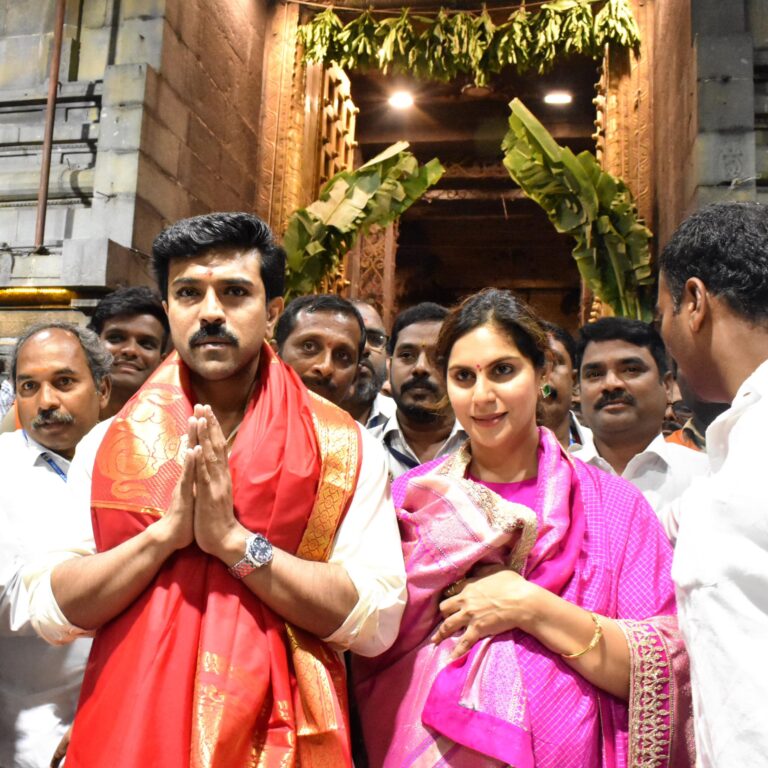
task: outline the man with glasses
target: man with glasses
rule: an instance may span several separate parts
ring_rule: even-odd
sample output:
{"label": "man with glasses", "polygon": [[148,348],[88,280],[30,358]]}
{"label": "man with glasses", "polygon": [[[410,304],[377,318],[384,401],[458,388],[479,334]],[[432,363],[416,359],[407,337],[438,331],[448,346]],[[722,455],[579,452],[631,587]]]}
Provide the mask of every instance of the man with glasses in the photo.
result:
{"label": "man with glasses", "polygon": [[375,307],[364,301],[354,299],[352,303],[361,315],[365,327],[366,341],[364,352],[359,364],[357,378],[353,385],[350,397],[342,405],[359,423],[364,424],[371,433],[379,437],[388,419],[395,414],[396,406],[394,400],[381,392],[387,377],[387,354],[386,347],[388,339],[382,319]]}

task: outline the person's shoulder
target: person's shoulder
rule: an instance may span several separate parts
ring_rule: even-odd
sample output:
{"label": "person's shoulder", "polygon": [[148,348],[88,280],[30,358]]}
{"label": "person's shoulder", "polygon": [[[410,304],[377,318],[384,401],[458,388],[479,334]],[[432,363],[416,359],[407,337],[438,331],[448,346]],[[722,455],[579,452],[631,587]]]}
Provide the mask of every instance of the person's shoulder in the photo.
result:
{"label": "person's shoulder", "polygon": [[117,417],[111,417],[103,421],[97,423],[79,442],[75,450],[75,460],[88,454],[93,454],[92,459],[95,455],[109,428]]}
{"label": "person's shoulder", "polygon": [[379,438],[363,426],[358,424],[358,430],[360,437],[360,443],[362,454],[364,459],[368,456],[380,457],[383,463],[387,460],[384,448]]}
{"label": "person's shoulder", "polygon": [[[34,463],[30,453],[30,449],[24,435],[23,431],[20,429],[15,431],[0,433],[0,463],[6,467],[13,466],[20,467],[28,461],[30,467]],[[30,459],[26,459],[27,455]]]}
{"label": "person's shoulder", "polygon": [[24,436],[23,430],[19,429],[11,431],[0,433],[0,450],[18,450],[19,446],[25,445],[26,442]]}
{"label": "person's shoulder", "polygon": [[629,481],[618,475],[612,474],[591,463],[586,462],[571,454],[571,458],[583,490],[588,487],[592,492],[606,500],[610,499],[612,503],[617,501],[626,506],[632,506],[640,501],[645,501],[645,497],[639,489]]}
{"label": "person's shoulder", "polygon": [[660,433],[649,446],[649,451],[657,453],[667,464],[670,472],[677,474],[698,475],[705,473],[708,463],[707,454],[692,449],[677,443],[669,441]]}

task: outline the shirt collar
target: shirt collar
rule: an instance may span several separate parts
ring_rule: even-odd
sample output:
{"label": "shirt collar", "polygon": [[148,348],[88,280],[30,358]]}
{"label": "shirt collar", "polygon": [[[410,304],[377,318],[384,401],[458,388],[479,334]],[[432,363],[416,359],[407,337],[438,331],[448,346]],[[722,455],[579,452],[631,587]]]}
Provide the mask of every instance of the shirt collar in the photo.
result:
{"label": "shirt collar", "polygon": [[[382,438],[389,434],[397,433],[404,442],[404,440],[397,416],[397,410],[389,418],[386,423],[382,433]],[[444,444],[445,444],[452,440],[458,434],[465,436],[465,433],[457,419],[455,419],[451,432],[445,439]]]}
{"label": "shirt collar", "polygon": [[45,456],[51,460],[67,475],[71,464],[71,461],[61,456],[55,452],[43,446],[33,439],[23,430],[21,430],[27,449],[30,459],[30,463],[34,464],[40,460],[45,461]]}
{"label": "shirt collar", "polygon": [[[610,464],[599,453],[590,433],[590,435],[581,446],[574,445],[570,447],[570,452],[577,456],[580,460],[586,463],[593,463],[598,464],[602,468],[610,467]],[[668,445],[661,431],[648,445],[644,450],[632,457],[627,465],[627,467],[641,457],[652,455],[658,456],[665,464],[670,465]]]}
{"label": "shirt collar", "polygon": [[713,471],[717,470],[722,464],[725,459],[730,431],[741,415],[745,411],[752,405],[759,401],[768,390],[768,360],[766,360],[751,374],[746,378],[737,391],[730,408],[719,415],[708,427],[705,434],[708,458]]}
{"label": "shirt collar", "polygon": [[394,414],[396,407],[392,399],[380,393],[378,393],[372,403],[371,410],[365,425],[369,429],[383,425],[388,422],[389,418]]}

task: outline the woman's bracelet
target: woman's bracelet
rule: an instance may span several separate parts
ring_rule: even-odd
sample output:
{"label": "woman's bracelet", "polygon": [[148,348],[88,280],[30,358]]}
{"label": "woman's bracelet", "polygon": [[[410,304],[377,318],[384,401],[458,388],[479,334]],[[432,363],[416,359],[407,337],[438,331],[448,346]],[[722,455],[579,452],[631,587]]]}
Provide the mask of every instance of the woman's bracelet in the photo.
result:
{"label": "woman's bracelet", "polygon": [[595,626],[595,630],[592,639],[586,647],[574,654],[570,654],[560,653],[561,657],[565,659],[575,659],[594,649],[599,643],[603,635],[603,632],[599,617],[596,613],[590,611],[590,615]]}

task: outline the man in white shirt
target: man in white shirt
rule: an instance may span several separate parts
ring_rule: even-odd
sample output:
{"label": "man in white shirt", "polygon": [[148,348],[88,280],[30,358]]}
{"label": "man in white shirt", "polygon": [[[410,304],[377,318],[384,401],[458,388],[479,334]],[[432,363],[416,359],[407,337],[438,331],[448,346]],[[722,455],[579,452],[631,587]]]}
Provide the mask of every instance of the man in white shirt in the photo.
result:
{"label": "man in white shirt", "polygon": [[362,300],[353,300],[352,303],[361,315],[365,328],[366,336],[365,349],[358,368],[358,373],[351,395],[342,406],[375,437],[380,437],[385,424],[396,410],[396,404],[391,397],[382,393],[382,388],[387,378],[387,344],[388,338],[382,318],[374,306]]}
{"label": "man in white shirt", "polygon": [[167,765],[326,762],[349,751],[343,707],[343,663],[334,651],[349,649],[368,656],[383,652],[395,639],[404,605],[405,577],[399,537],[381,448],[342,411],[307,391],[265,343],[283,306],[284,256],[264,222],[246,213],[220,213],[180,221],[157,236],[153,248],[153,263],[167,308],[175,350],[117,419],[88,435],[73,465],[80,515],[93,515],[96,541],[71,541],[68,559],[30,579],[30,604],[36,629],[50,642],[65,642],[88,631],[97,631],[68,755],[71,766],[144,767],[161,755]]}
{"label": "man in white shirt", "polygon": [[702,768],[732,768],[765,765],[768,758],[768,660],[768,488],[765,445],[768,432],[768,208],[755,203],[719,203],[696,212],[681,225],[661,254],[658,308],[662,336],[691,389],[702,401],[731,402],[731,407],[715,419],[706,432],[709,475],[697,481],[681,498],[676,510],[680,527],[673,565],[681,626],[690,657],[698,760]]}
{"label": "man in white shirt", "polygon": [[13,354],[12,375],[16,388],[18,413],[23,429],[0,435],[0,459],[5,477],[0,487],[0,765],[4,768],[46,768],[73,719],[91,641],[82,639],[68,647],[53,648],[35,635],[28,612],[28,597],[22,576],[22,568],[34,563],[35,559],[79,533],[80,522],[63,503],[71,460],[80,438],[97,423],[100,408],[109,401],[111,356],[103,349],[95,333],[68,324],[59,323],[34,326],[21,335]]}
{"label": "man in white shirt", "polygon": [[379,437],[388,453],[391,477],[395,478],[419,465],[455,451],[466,441],[467,436],[456,419],[447,397],[445,381],[436,358],[437,341],[443,321],[449,312],[446,308],[432,302],[422,302],[400,313],[394,321],[388,347],[390,358],[390,386],[397,409],[384,425]]}
{"label": "man in white shirt", "polygon": [[668,535],[674,541],[675,526],[671,516],[671,505],[690,484],[693,478],[706,472],[706,459],[697,452],[666,442],[661,430],[667,405],[671,380],[662,339],[653,327],[640,321],[611,316],[582,327],[577,347],[582,414],[585,423],[592,431],[592,441],[586,439],[581,449],[573,451],[575,456],[606,471],[623,477],[638,487],[656,512]]}

